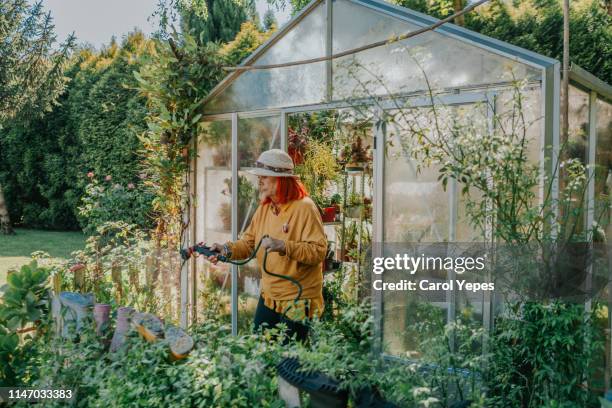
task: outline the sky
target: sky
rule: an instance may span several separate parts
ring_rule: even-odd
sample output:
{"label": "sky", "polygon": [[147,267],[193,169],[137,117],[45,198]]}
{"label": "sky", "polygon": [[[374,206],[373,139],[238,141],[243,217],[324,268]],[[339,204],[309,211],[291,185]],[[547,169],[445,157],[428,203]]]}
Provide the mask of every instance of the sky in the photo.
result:
{"label": "sky", "polygon": [[[50,11],[53,17],[58,41],[63,41],[68,35],[74,31],[79,43],[86,42],[98,48],[108,43],[113,35],[119,39],[136,27],[140,28],[145,34],[149,34],[157,29],[156,21],[147,21],[154,11],[159,0],[42,0],[45,10]],[[275,13],[280,26],[289,20],[289,9]],[[256,8],[262,18],[269,6],[265,0],[256,0]]]}

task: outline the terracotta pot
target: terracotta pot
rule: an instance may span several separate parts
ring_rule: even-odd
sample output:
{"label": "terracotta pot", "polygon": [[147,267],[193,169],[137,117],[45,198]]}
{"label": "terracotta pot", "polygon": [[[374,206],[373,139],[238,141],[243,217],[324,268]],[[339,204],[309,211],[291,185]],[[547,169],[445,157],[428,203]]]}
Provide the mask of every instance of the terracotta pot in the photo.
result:
{"label": "terracotta pot", "polygon": [[334,222],[336,218],[336,207],[325,207],[327,208],[323,208],[323,212],[322,217],[323,222]]}
{"label": "terracotta pot", "polygon": [[132,307],[122,307],[117,310],[117,317],[116,328],[111,342],[110,351],[113,352],[120,348],[120,347],[125,341],[125,336],[130,328],[130,321],[131,317],[135,311]]}
{"label": "terracotta pot", "polygon": [[105,304],[95,303],[93,311],[94,320],[96,324],[96,333],[101,336],[108,330],[109,326],[111,307],[109,304]]}

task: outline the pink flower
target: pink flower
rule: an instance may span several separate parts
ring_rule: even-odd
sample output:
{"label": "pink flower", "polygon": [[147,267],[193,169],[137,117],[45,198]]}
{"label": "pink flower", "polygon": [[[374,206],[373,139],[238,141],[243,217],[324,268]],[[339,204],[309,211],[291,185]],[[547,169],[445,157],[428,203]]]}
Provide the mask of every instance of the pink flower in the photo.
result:
{"label": "pink flower", "polygon": [[78,263],[74,265],[68,270],[73,273],[74,273],[79,271],[85,268],[85,265],[81,263]]}
{"label": "pink flower", "polygon": [[105,178],[106,181],[110,181],[112,180],[112,176],[111,175],[107,175]]}
{"label": "pink flower", "polygon": [[135,188],[135,185],[132,183],[128,183],[127,186],[127,188],[131,190]]}
{"label": "pink flower", "polygon": [[87,177],[91,179],[92,178],[94,177],[94,173],[90,171],[90,172],[87,173]]}

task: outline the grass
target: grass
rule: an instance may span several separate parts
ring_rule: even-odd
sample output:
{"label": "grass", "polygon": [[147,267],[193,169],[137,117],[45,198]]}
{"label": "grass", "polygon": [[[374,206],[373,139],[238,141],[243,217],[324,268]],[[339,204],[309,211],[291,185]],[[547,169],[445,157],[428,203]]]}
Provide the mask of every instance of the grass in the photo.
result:
{"label": "grass", "polygon": [[0,235],[0,285],[4,284],[8,270],[19,267],[29,262],[31,253],[37,251],[42,251],[47,252],[52,258],[69,258],[72,251],[84,248],[86,236],[79,232],[48,231],[24,229],[16,229],[16,235]]}

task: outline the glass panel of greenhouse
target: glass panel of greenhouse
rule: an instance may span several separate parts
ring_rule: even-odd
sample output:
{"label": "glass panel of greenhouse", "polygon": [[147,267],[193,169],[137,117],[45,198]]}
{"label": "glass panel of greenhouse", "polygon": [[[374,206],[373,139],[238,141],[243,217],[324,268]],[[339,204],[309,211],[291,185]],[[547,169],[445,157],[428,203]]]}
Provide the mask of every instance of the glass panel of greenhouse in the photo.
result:
{"label": "glass panel of greenhouse", "polygon": [[[315,63],[311,64],[265,70],[247,71],[241,75],[220,95],[210,100],[205,109],[209,113],[214,113],[250,110],[317,103],[323,101],[325,93],[325,63]],[[318,57],[325,54],[325,8],[320,4],[301,20],[299,24],[286,33],[261,56],[256,59],[257,64],[274,64]]]}
{"label": "glass panel of greenhouse", "polygon": [[[238,187],[238,236],[242,234],[248,226],[259,202],[257,191],[257,177],[247,172],[254,164],[258,157],[263,151],[275,148],[280,148],[280,116],[270,116],[238,119],[238,168],[239,172]],[[238,267],[239,317],[239,330],[248,330],[254,315],[260,289],[260,275],[255,258],[247,264]]]}
{"label": "glass panel of greenhouse", "polygon": [[[465,87],[490,87],[513,80],[530,79],[538,79],[542,76],[539,70],[518,62],[475,47],[459,40],[431,31],[409,39],[335,60],[333,66],[334,100],[366,96],[405,93],[419,91],[460,88]],[[333,17],[333,52],[336,53],[417,30],[420,26],[367,8],[359,3],[346,0],[335,0],[334,4]]]}
{"label": "glass panel of greenhouse", "polygon": [[[568,170],[560,170],[558,153],[563,144],[560,132],[560,65],[557,61],[450,24],[399,42],[393,42],[336,59],[334,54],[427,27],[437,19],[377,0],[315,0],[242,64],[256,66],[327,57],[324,61],[232,73],[214,90],[204,106],[204,130],[198,146],[197,175],[197,240],[211,242],[235,239],[245,230],[258,203],[257,179],[246,172],[264,149],[281,148],[290,154],[309,193],[321,208],[332,212],[323,222],[329,244],[324,276],[325,283],[356,299],[371,298],[380,350],[390,355],[418,357],[424,352],[420,340],[443,332],[445,324],[460,318],[474,327],[490,329],[497,313],[503,312],[502,301],[485,294],[452,291],[426,296],[400,291],[374,291],[370,263],[374,256],[391,256],[410,245],[436,244],[444,254],[457,256],[457,243],[474,245],[491,239],[491,222],[477,217],[478,208],[485,212],[487,204],[473,185],[466,189],[458,180],[442,182],[439,171],[448,163],[419,161],[419,147],[413,141],[431,137],[431,143],[470,135],[471,142],[486,143],[492,138],[511,138],[524,148],[523,164],[539,171],[539,177],[527,186],[527,208],[536,208],[546,200],[559,200],[568,185]],[[585,235],[595,225],[599,233],[593,242],[607,242],[612,231],[611,198],[612,180],[612,87],[576,67],[570,74],[568,132],[564,159],[592,168],[592,177],[581,186],[588,192],[586,202],[570,201],[566,207],[554,207],[555,215],[575,217],[576,233]],[[259,293],[261,272],[255,262],[233,269],[222,266],[212,267],[199,259],[199,268],[214,279],[228,299],[234,332],[248,330]],[[444,270],[434,270],[430,280],[444,284],[454,278]],[[391,282],[402,279],[402,271],[388,271],[381,280]],[[607,288],[598,294],[599,301],[607,303],[611,292]],[[612,320],[607,315],[602,323],[609,331]],[[326,312],[333,313],[335,302],[326,303]],[[496,162],[505,165],[502,153]]]}
{"label": "glass panel of greenhouse", "polygon": [[[197,184],[197,199],[195,204],[196,230],[195,242],[224,242],[232,237],[231,191],[232,179],[232,153],[231,146],[232,126],[231,121],[204,122],[204,128],[198,141]],[[222,313],[230,320],[230,304],[232,280],[230,267],[226,264],[211,265],[201,257],[197,259],[198,276],[202,278],[200,282],[194,283],[198,286],[212,282],[221,290],[224,309]]]}

